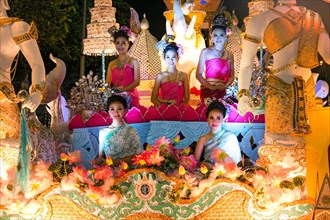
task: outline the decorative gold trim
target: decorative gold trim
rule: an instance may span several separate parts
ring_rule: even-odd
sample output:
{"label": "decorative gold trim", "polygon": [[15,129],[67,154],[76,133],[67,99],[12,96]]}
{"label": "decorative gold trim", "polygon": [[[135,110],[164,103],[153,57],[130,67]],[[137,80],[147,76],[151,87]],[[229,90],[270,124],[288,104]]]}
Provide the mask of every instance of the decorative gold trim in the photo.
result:
{"label": "decorative gold trim", "polygon": [[213,204],[205,211],[196,216],[195,217],[189,219],[228,219],[229,215],[231,219],[253,219],[253,218],[248,211],[249,209],[249,201],[252,197],[247,193],[243,191],[239,190],[233,190],[225,195],[219,200],[218,200]]}
{"label": "decorative gold trim", "polygon": [[32,94],[37,91],[39,91],[41,95],[41,100],[43,99],[46,83],[46,82],[44,81],[39,84],[31,85],[31,94]]}
{"label": "decorative gold trim", "polygon": [[259,43],[261,43],[261,39],[247,34],[245,32],[244,36],[244,39],[253,43],[261,44]]}
{"label": "decorative gold trim", "polygon": [[123,218],[124,220],[128,220],[145,219],[162,219],[166,220],[173,219],[163,214],[159,214],[153,213],[143,212],[145,213],[138,213],[130,215],[126,216],[128,217]]}
{"label": "decorative gold trim", "polygon": [[[240,186],[241,187],[245,189],[253,195],[255,192],[255,190],[250,186],[242,182],[234,180],[234,181],[228,178],[217,178],[210,187],[204,189],[202,193],[200,194],[203,195],[209,188],[221,183],[235,184]],[[180,200],[176,203],[179,204],[191,204],[197,201],[201,197],[194,197],[192,198],[186,199],[180,198]]]}
{"label": "decorative gold trim", "polygon": [[277,3],[276,6],[286,6],[290,8],[294,6],[296,6],[296,4],[294,3]]}
{"label": "decorative gold trim", "polygon": [[20,44],[31,39],[33,39],[37,40],[38,38],[38,32],[35,24],[34,21],[32,21],[29,29],[28,32],[18,36],[14,37],[13,38],[16,44]]}
{"label": "decorative gold trim", "polygon": [[8,18],[0,18],[0,26],[2,26],[6,25],[11,24],[17,21],[21,21],[22,20],[16,17],[10,17]]}
{"label": "decorative gold trim", "polygon": [[275,74],[285,70],[295,65],[298,65],[296,60],[292,60],[291,62],[287,64],[276,69],[271,69],[271,73]]}
{"label": "decorative gold trim", "polygon": [[250,97],[250,92],[248,90],[244,89],[240,89],[238,92],[238,96],[237,97],[239,101],[240,99],[243,95],[244,95],[248,97]]}

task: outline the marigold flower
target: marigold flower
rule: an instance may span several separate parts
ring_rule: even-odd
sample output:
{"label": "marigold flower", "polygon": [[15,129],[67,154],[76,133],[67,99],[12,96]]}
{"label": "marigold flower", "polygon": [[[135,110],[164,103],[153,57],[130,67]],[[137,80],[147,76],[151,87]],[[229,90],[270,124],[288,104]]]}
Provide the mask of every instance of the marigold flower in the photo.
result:
{"label": "marigold flower", "polygon": [[183,149],[184,154],[186,154],[186,155],[190,153],[190,147],[188,145],[187,147]]}
{"label": "marigold flower", "polygon": [[127,163],[123,161],[124,162],[121,162],[122,169],[124,170],[128,169],[128,164]]}
{"label": "marigold flower", "polygon": [[146,151],[150,151],[152,147],[152,146],[148,144],[146,147]]}
{"label": "marigold flower", "polygon": [[180,135],[178,135],[174,138],[173,142],[174,140],[174,143],[179,143],[180,141]]}
{"label": "marigold flower", "polygon": [[179,173],[180,175],[184,175],[186,172],[185,168],[181,165],[179,167]]}
{"label": "marigold flower", "polygon": [[106,159],[106,163],[109,167],[110,166],[113,164],[113,161],[111,157],[109,156],[107,156]]}
{"label": "marigold flower", "polygon": [[66,162],[68,159],[68,155],[64,153],[61,153],[60,157],[62,161]]}
{"label": "marigold flower", "polygon": [[201,164],[200,171],[204,174],[206,174],[208,172],[208,168],[203,164]]}

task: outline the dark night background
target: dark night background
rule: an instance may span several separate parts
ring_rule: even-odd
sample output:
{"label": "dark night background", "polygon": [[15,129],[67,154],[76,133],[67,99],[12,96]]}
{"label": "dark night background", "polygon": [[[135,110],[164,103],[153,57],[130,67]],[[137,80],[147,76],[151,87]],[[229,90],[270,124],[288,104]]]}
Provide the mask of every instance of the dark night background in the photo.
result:
{"label": "dark night background", "polygon": [[[159,40],[165,32],[165,17],[161,14],[167,10],[165,3],[161,0],[124,0],[137,11],[140,17],[141,21],[143,14],[145,12],[150,25],[149,31]],[[330,19],[329,15],[330,11],[330,4],[326,3],[322,0],[297,0],[297,5],[301,5],[313,10],[320,14],[329,34],[330,28]],[[243,23],[243,19],[248,15],[248,4],[249,0],[224,0],[224,5],[227,6],[227,10],[231,12],[234,8],[239,21],[239,26],[241,27]],[[207,0],[208,2],[213,0]]]}

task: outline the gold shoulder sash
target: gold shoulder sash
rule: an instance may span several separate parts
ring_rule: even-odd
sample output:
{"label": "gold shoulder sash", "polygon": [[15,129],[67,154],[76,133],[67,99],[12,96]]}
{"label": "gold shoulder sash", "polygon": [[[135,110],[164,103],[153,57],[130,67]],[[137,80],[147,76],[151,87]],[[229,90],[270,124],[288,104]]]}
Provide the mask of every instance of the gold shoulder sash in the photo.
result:
{"label": "gold shoulder sash", "polygon": [[33,39],[37,40],[38,38],[38,32],[35,24],[34,21],[32,21],[29,29],[28,32],[18,36],[13,37],[14,40],[16,44],[20,44],[31,39]]}
{"label": "gold shoulder sash", "polygon": [[313,68],[319,65],[317,48],[318,46],[318,41],[321,28],[321,20],[320,16],[313,11],[309,10],[305,17],[303,27],[299,41],[298,54],[296,60],[299,66],[307,68]]}

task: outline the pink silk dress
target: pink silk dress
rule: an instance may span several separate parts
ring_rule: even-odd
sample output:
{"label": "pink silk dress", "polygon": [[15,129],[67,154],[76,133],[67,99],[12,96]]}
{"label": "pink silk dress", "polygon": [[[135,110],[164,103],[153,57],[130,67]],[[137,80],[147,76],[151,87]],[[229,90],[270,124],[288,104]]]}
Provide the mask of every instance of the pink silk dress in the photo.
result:
{"label": "pink silk dress", "polygon": [[[211,79],[209,78],[223,80],[224,84],[227,83],[230,77],[231,71],[230,65],[228,61],[228,59],[217,58],[213,58],[208,60],[205,62],[205,75],[206,79]],[[203,86],[201,86],[201,101],[204,101],[204,98],[210,97],[211,98],[217,98],[215,99],[223,98],[226,94],[226,90],[210,90],[206,88]]]}
{"label": "pink silk dress", "polygon": [[[131,84],[134,80],[134,69],[129,65],[131,64],[126,63],[124,67],[119,69],[116,67],[112,69],[112,80],[113,86],[117,87],[118,86],[123,86],[125,87]],[[128,94],[132,99],[132,105],[131,107],[135,106],[136,107],[140,105],[139,102],[140,98],[139,97],[138,91],[135,87],[134,89],[125,92],[129,93]]]}
{"label": "pink silk dress", "polygon": [[161,84],[159,92],[159,97],[164,100],[176,100],[176,105],[179,106],[182,102],[183,104],[184,94],[184,88],[183,81],[181,80],[177,82],[165,82]]}

